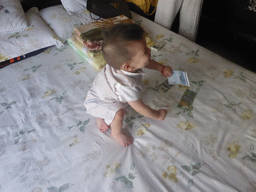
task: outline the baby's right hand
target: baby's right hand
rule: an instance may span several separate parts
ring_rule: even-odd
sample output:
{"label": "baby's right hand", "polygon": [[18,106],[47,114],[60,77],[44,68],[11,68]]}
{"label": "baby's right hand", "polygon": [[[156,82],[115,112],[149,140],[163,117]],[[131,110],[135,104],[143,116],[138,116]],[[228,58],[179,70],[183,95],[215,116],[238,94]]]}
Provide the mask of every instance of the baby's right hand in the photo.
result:
{"label": "baby's right hand", "polygon": [[165,118],[168,112],[166,109],[160,109],[159,111],[158,109],[159,115],[159,116],[157,120],[163,121]]}

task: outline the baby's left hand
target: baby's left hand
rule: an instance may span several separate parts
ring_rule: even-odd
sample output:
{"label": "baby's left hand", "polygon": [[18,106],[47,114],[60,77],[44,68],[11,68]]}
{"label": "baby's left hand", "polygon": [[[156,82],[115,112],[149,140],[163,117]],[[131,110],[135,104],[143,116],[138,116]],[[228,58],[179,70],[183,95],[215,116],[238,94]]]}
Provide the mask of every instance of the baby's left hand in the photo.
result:
{"label": "baby's left hand", "polygon": [[166,77],[168,77],[172,76],[173,72],[172,68],[169,66],[164,66],[164,68],[162,72],[162,75]]}

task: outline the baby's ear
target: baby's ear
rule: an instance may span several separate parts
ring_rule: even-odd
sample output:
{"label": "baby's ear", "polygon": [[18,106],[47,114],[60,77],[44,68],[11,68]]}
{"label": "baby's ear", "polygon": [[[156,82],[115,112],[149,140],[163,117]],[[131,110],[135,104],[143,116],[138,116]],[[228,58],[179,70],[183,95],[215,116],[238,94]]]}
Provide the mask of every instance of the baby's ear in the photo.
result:
{"label": "baby's ear", "polygon": [[131,67],[130,63],[126,62],[128,63],[124,63],[122,66],[122,70],[130,72],[128,71],[132,71],[132,65]]}

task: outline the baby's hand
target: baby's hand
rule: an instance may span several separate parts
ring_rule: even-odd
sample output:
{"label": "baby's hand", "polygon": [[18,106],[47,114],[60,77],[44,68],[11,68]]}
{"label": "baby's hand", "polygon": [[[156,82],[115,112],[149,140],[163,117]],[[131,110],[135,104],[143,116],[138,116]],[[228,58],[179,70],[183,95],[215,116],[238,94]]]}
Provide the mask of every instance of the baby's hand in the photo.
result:
{"label": "baby's hand", "polygon": [[164,66],[164,67],[161,73],[162,73],[163,76],[168,77],[172,76],[173,72],[172,68],[169,66]]}
{"label": "baby's hand", "polygon": [[166,109],[160,109],[159,111],[158,109],[159,115],[159,116],[157,120],[163,121],[165,118],[168,112]]}

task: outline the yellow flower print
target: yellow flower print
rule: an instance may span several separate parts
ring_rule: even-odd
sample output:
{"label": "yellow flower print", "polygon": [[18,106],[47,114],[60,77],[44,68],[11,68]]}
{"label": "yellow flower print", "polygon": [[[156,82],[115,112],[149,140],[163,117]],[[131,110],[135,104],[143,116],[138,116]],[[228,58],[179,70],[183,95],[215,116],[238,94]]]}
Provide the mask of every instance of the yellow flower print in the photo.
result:
{"label": "yellow flower print", "polygon": [[193,64],[197,63],[201,61],[201,59],[196,57],[189,57],[187,60],[187,61],[189,64]]}
{"label": "yellow flower print", "polygon": [[115,171],[121,167],[121,164],[120,163],[116,163],[114,168],[111,168],[111,165],[107,165],[106,168],[107,170],[104,174],[105,177],[109,177],[114,174]]}
{"label": "yellow flower print", "polygon": [[121,167],[121,164],[120,163],[116,163],[115,166],[114,170],[115,168],[115,170]]}
{"label": "yellow flower print", "polygon": [[155,41],[152,41],[149,37],[145,37],[146,43],[148,48],[149,46],[149,48],[155,45]]}
{"label": "yellow flower print", "polygon": [[150,127],[150,124],[148,123],[144,124],[143,123],[137,132],[137,135],[140,136],[144,135],[146,133],[146,129]]}
{"label": "yellow flower print", "polygon": [[239,145],[235,142],[231,143],[227,148],[227,149],[229,152],[229,157],[232,158],[236,158],[238,154],[241,147],[240,145]]}
{"label": "yellow flower print", "polygon": [[194,63],[194,64],[199,62],[200,61],[202,60],[199,58],[199,48],[198,50],[190,52],[191,53],[187,53],[188,57],[187,62],[190,64]]}
{"label": "yellow flower print", "polygon": [[86,70],[86,67],[83,67],[74,72],[74,74],[78,75]]}
{"label": "yellow flower print", "polygon": [[177,123],[177,127],[183,130],[187,130],[185,131],[191,130],[194,126],[195,128],[195,124],[189,121],[181,121],[178,125]]}
{"label": "yellow flower print", "polygon": [[71,147],[76,144],[79,143],[77,136],[76,135],[73,137],[73,141],[70,145],[69,143],[69,147]]}
{"label": "yellow flower print", "polygon": [[144,135],[146,131],[141,129],[137,131],[137,135],[140,136]]}
{"label": "yellow flower print", "polygon": [[30,74],[26,74],[28,75],[23,75],[23,76],[19,78],[23,81],[31,79],[31,78]]}
{"label": "yellow flower print", "polygon": [[165,171],[162,175],[163,178],[164,176],[165,180],[168,176],[168,173]]}
{"label": "yellow flower print", "polygon": [[148,85],[150,81],[149,79],[145,79],[144,82],[145,85]]}
{"label": "yellow flower print", "polygon": [[163,59],[158,62],[164,65],[166,64],[168,60],[167,59]]}
{"label": "yellow flower print", "polygon": [[48,54],[50,54],[51,50],[51,48],[46,49],[43,53]]}
{"label": "yellow flower print", "polygon": [[145,37],[146,43],[147,44],[151,43],[151,39],[149,37]]}
{"label": "yellow flower print", "polygon": [[151,126],[149,123],[145,123],[147,124],[142,124],[141,127],[148,128]]}
{"label": "yellow flower print", "polygon": [[0,62],[3,61],[7,60],[8,58],[2,54],[0,54]]}
{"label": "yellow flower print", "polygon": [[246,110],[242,113],[241,118],[243,120],[249,120],[253,117],[254,117],[253,111],[251,110]]}
{"label": "yellow flower print", "polygon": [[33,25],[32,27],[27,28],[25,31],[30,31],[34,29]]}
{"label": "yellow flower print", "polygon": [[90,13],[90,11],[88,10],[84,10],[83,13]]}
{"label": "yellow flower print", "polygon": [[178,181],[175,173],[171,173],[168,177],[169,180],[173,179],[174,182],[177,182]]}
{"label": "yellow flower print", "polygon": [[173,180],[175,182],[179,181],[178,180],[176,175],[177,173],[177,168],[174,166],[168,166],[167,171],[165,171],[162,175],[162,177],[166,179]]}
{"label": "yellow flower print", "polygon": [[183,85],[179,85],[177,86],[181,89],[184,89],[185,90],[189,88],[188,86]]}
{"label": "yellow flower print", "polygon": [[171,172],[176,173],[177,172],[177,168],[174,166],[168,166],[167,170]]}
{"label": "yellow flower print", "polygon": [[227,78],[232,76],[234,72],[233,70],[227,69],[228,70],[224,71],[225,77]]}
{"label": "yellow flower print", "polygon": [[44,99],[52,95],[58,91],[55,90],[49,90],[45,92],[43,97],[42,98]]}
{"label": "yellow flower print", "polygon": [[162,39],[165,35],[164,34],[160,34],[156,36],[156,40],[158,40]]}

